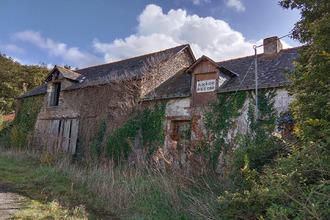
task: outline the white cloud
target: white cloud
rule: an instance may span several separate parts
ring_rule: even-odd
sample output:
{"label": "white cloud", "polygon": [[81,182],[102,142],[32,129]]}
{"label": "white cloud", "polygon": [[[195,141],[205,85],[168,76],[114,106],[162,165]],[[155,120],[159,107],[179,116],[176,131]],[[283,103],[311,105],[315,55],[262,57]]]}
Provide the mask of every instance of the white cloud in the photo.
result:
{"label": "white cloud", "polygon": [[18,54],[24,54],[25,52],[26,51],[22,48],[17,46],[18,45],[13,44],[9,44],[1,45],[0,43],[0,50],[2,50],[8,52],[12,52]]}
{"label": "white cloud", "polygon": [[103,53],[106,61],[108,62],[138,55],[164,49],[189,42],[197,58],[204,54],[217,61],[253,54],[253,43],[246,41],[241,33],[233,30],[226,22],[209,17],[200,17],[197,15],[187,15],[186,11],[181,9],[171,10],[164,14],[161,7],[151,4],[146,7],[139,17],[139,24],[137,28],[137,33],[124,39],[118,39],[109,43],[100,42],[94,39],[93,45],[97,52]]}
{"label": "white cloud", "polygon": [[49,38],[43,38],[40,33],[32,30],[26,30],[28,31],[19,32],[14,34],[12,38],[16,39],[29,42],[42,49],[48,52],[52,56],[58,56],[63,58],[65,62],[81,67],[84,67],[97,64],[103,61],[93,55],[85,52],[81,52],[77,47],[70,47],[69,49],[65,43],[56,42]]}
{"label": "white cloud", "polygon": [[225,0],[225,2],[226,6],[230,8],[234,8],[235,10],[239,12],[244,11],[245,11],[245,8],[242,2],[242,0]]}
{"label": "white cloud", "polygon": [[[138,24],[136,33],[125,38],[120,38],[110,42],[100,42],[97,38],[92,42],[95,52],[99,53],[102,57],[102,59],[90,53],[82,52],[78,47],[68,47],[65,43],[57,42],[49,38],[43,38],[39,32],[29,30],[21,32],[15,34],[13,38],[29,42],[46,51],[52,56],[61,57],[66,64],[79,66],[80,68],[107,62],[115,61],[157,51],[183,44],[190,44],[197,59],[203,55],[205,55],[216,61],[220,61],[254,54],[253,45],[261,45],[263,40],[255,41],[246,41],[241,33],[232,29],[226,21],[218,20],[212,17],[200,17],[197,15],[187,15],[186,11],[181,9],[171,10],[167,13],[163,13],[162,8],[156,5],[152,4],[147,6],[138,18]],[[284,49],[291,46],[282,41]],[[262,53],[262,48],[258,48],[258,53]]]}
{"label": "white cloud", "polygon": [[202,3],[203,2],[208,3],[212,2],[209,0],[192,0],[192,1],[194,5],[198,5]]}
{"label": "white cloud", "polygon": [[178,45],[178,42],[174,41],[173,37],[163,34],[154,33],[146,36],[140,36],[132,35],[124,39],[117,39],[111,43],[102,43],[95,39],[93,43],[95,48],[97,52],[104,54],[104,57],[107,63],[108,62],[119,60],[157,51],[176,46]]}
{"label": "white cloud", "polygon": [[288,44],[288,43],[283,40],[281,40],[281,41],[283,48],[283,49],[292,48],[292,46]]}

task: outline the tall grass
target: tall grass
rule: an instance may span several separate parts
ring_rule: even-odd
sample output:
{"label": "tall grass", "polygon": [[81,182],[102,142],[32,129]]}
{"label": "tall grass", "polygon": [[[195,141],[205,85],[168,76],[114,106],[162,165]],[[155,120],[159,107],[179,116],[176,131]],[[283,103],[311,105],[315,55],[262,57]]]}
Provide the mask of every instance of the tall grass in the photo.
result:
{"label": "tall grass", "polygon": [[69,206],[75,206],[84,205],[87,211],[91,211],[97,216],[104,218],[104,216],[114,216],[125,219],[218,219],[217,207],[217,197],[222,189],[216,176],[201,177],[176,170],[166,172],[146,166],[140,166],[130,167],[125,165],[114,167],[102,167],[98,166],[92,167],[82,167],[71,163],[67,158],[55,159],[50,163],[45,163],[45,156],[38,155],[29,153],[25,151],[1,151],[0,158],[8,158],[16,163],[33,163],[34,170],[27,179],[42,186],[42,192],[49,198],[56,199],[62,204]]}

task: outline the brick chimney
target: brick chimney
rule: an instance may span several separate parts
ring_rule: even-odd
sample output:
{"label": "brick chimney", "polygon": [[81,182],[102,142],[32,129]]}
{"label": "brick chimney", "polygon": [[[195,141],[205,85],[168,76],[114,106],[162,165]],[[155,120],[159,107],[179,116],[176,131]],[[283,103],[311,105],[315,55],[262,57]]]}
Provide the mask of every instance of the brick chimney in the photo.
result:
{"label": "brick chimney", "polygon": [[279,53],[282,48],[282,44],[278,37],[276,36],[268,38],[267,38],[263,40],[264,48],[264,54],[268,54]]}

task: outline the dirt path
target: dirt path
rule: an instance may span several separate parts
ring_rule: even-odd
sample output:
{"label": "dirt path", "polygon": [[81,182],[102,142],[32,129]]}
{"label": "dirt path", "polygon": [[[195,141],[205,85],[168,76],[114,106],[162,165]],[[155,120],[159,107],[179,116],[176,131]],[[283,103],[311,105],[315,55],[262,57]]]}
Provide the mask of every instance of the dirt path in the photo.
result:
{"label": "dirt path", "polygon": [[17,194],[7,191],[5,187],[0,184],[0,218],[1,220],[6,219],[10,219],[13,214],[17,211],[18,211],[21,205],[19,200],[19,196]]}

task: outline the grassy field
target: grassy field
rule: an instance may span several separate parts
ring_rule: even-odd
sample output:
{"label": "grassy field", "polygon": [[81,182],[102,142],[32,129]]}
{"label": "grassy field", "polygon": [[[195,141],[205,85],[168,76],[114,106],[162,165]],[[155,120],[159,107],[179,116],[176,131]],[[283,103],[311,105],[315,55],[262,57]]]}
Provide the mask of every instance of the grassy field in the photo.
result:
{"label": "grassy field", "polygon": [[43,210],[48,219],[153,219],[220,219],[217,210],[217,197],[221,192],[218,180],[212,176],[207,179],[184,175],[179,172],[163,172],[149,168],[117,167],[119,168],[82,167],[69,163],[65,158],[49,164],[49,155],[38,156],[24,151],[8,151],[0,149],[0,178],[2,183],[12,190],[28,198],[28,206],[17,214],[17,218],[43,219],[32,214]]}

